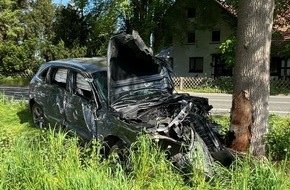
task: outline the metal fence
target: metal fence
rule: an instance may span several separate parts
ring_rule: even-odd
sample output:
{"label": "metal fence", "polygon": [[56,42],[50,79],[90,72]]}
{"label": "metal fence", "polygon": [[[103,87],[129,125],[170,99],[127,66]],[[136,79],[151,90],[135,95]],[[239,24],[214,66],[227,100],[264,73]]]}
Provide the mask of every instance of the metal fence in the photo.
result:
{"label": "metal fence", "polygon": [[[180,90],[187,89],[191,89],[203,87],[225,86],[228,86],[226,87],[231,88],[233,85],[233,78],[231,77],[222,77],[214,79],[215,78],[199,77],[173,77],[173,81],[175,85],[176,88]],[[290,89],[290,79],[279,79],[271,78],[270,83],[272,87]]]}

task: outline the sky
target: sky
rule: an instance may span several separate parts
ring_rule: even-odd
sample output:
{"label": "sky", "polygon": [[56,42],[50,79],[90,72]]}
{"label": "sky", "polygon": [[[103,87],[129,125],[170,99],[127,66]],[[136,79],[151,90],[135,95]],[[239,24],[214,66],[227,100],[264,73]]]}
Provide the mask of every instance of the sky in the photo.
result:
{"label": "sky", "polygon": [[60,4],[67,5],[70,0],[53,0],[53,3],[58,4]]}

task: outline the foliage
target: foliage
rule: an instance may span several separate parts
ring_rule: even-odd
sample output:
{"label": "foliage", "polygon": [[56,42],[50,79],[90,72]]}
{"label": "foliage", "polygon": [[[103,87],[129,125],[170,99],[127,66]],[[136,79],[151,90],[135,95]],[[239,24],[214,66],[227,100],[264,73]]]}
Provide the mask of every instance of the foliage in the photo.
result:
{"label": "foliage", "polygon": [[266,139],[268,150],[273,159],[278,160],[284,159],[289,156],[290,146],[288,142],[290,141],[290,119],[288,118],[284,118],[278,117],[274,115],[270,115],[270,131]]}
{"label": "foliage", "polygon": [[[267,148],[268,156],[270,159],[279,160],[287,159],[290,154],[289,155],[290,146],[288,142],[289,142],[290,138],[290,117],[286,116],[270,115],[269,120],[270,126],[270,130],[265,139],[266,144]],[[222,116],[218,115],[216,116],[212,116],[211,118],[216,122],[222,126],[222,130],[223,132],[228,130],[229,129],[230,121],[230,117],[226,115]]]}
{"label": "foliage", "polygon": [[219,50],[222,56],[223,61],[224,60],[227,67],[232,67],[234,66],[235,58],[235,50],[236,42],[236,38],[235,36],[231,36],[222,43],[221,44],[219,47]]}
{"label": "foliage", "polygon": [[32,78],[23,77],[19,76],[15,76],[1,77],[0,75],[0,85],[7,86],[28,86],[31,79]]}
{"label": "foliage", "polygon": [[76,4],[69,4],[66,6],[61,6],[57,7],[56,12],[56,20],[54,23],[54,30],[57,31],[54,39],[52,40],[56,42],[60,40],[64,41],[65,47],[73,48],[75,45],[87,48],[86,56],[104,56],[106,52],[107,45],[110,38],[116,30],[118,23],[118,17],[119,13],[120,1],[106,0],[93,1],[75,0],[74,3]]}
{"label": "foliage", "polygon": [[45,56],[46,61],[54,60],[59,59],[71,58],[78,57],[82,57],[86,55],[87,48],[84,46],[85,47],[80,47],[77,45],[73,46],[75,47],[69,48],[65,47],[65,45],[63,41],[61,39],[58,44],[54,45],[50,44],[44,44],[43,48],[42,49]]}
{"label": "foliage", "polygon": [[230,116],[228,115],[211,115],[210,117],[213,121],[214,122],[220,125],[221,127],[220,131],[219,132],[220,134],[225,135],[226,135],[227,131],[229,130],[230,120]]}
{"label": "foliage", "polygon": [[120,9],[121,16],[120,19],[122,21],[121,30],[125,30],[127,33],[131,33],[133,29],[134,30],[138,31],[140,35],[146,44],[150,44],[150,40],[152,34],[154,39],[151,42],[155,50],[156,49],[160,48],[160,44],[163,39],[163,36],[166,36],[169,31],[165,25],[165,21],[169,8],[173,5],[175,1],[171,0],[161,1],[154,0],[154,1],[143,0],[139,1],[135,0],[125,1],[121,4]]}
{"label": "foliage", "polygon": [[1,0],[0,7],[1,14],[0,15],[0,42],[2,43],[3,41],[10,40],[17,40],[18,36],[19,36],[23,33],[24,29],[24,27],[19,24],[19,16],[21,15],[21,11],[14,8],[16,3],[14,1],[10,0]]}
{"label": "foliage", "polygon": [[[143,0],[139,1],[135,0],[100,0],[96,1],[86,0],[75,0],[65,6],[61,5],[55,6],[51,0],[39,0],[33,1],[23,0],[19,1],[9,0],[2,0],[0,6],[0,72],[16,72],[20,71],[27,72],[35,71],[41,63],[54,59],[84,56],[105,56],[108,41],[115,32],[137,30],[146,43],[150,45],[150,39],[153,40],[153,50],[158,51],[172,45],[174,37],[176,43],[182,44],[186,44],[186,31],[201,30],[212,28],[221,20],[228,21],[232,18],[225,14],[218,14],[222,10],[214,8],[214,1],[210,0],[201,1],[197,0],[188,0],[184,1],[178,0],[155,1]],[[232,65],[235,40],[231,37],[221,45],[221,50],[228,65]],[[186,7],[196,7],[196,18],[193,20],[186,20]],[[277,47],[278,55],[283,55],[288,52],[290,46],[286,44],[282,46]],[[285,7],[284,1],[280,0],[277,3],[277,13],[284,13]],[[226,2],[236,7],[238,1],[234,0],[230,0]]]}

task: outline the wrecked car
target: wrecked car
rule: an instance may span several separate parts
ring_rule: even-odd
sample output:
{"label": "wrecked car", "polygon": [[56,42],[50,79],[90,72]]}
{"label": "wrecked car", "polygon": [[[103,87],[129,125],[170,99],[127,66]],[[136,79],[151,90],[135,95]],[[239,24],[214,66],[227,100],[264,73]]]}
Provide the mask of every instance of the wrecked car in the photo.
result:
{"label": "wrecked car", "polygon": [[81,138],[88,140],[96,139],[105,142],[110,148],[122,145],[128,146],[137,139],[139,133],[143,132],[160,143],[163,148],[167,151],[174,162],[180,165],[186,165],[193,159],[198,147],[202,150],[208,162],[215,160],[225,165],[231,162],[232,158],[219,140],[216,130],[217,125],[211,122],[208,116],[211,107],[206,98],[196,97],[185,94],[174,93],[174,85],[170,75],[171,70],[166,60],[159,57],[155,57],[136,32],[132,34],[119,34],[112,37],[109,43],[107,57],[81,58],[51,61],[42,65],[30,83],[30,108],[35,126],[42,128],[47,125],[63,125],[66,129],[75,131]]}

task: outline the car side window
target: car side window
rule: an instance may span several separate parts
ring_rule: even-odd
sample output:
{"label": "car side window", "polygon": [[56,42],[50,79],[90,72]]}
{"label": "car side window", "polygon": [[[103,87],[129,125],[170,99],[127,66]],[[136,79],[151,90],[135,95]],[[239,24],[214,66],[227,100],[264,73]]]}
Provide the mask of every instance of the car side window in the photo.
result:
{"label": "car side window", "polygon": [[43,70],[38,76],[38,77],[41,81],[45,81],[49,68],[47,68]]}
{"label": "car side window", "polygon": [[52,80],[52,84],[55,84],[63,88],[66,88],[66,83],[68,70],[63,68],[57,68],[59,69],[55,69],[54,72]]}
{"label": "car side window", "polygon": [[84,97],[85,99],[89,100],[93,99],[93,95],[92,90],[89,84],[85,79],[80,73],[77,73],[76,78],[76,84],[75,93],[80,96]]}

